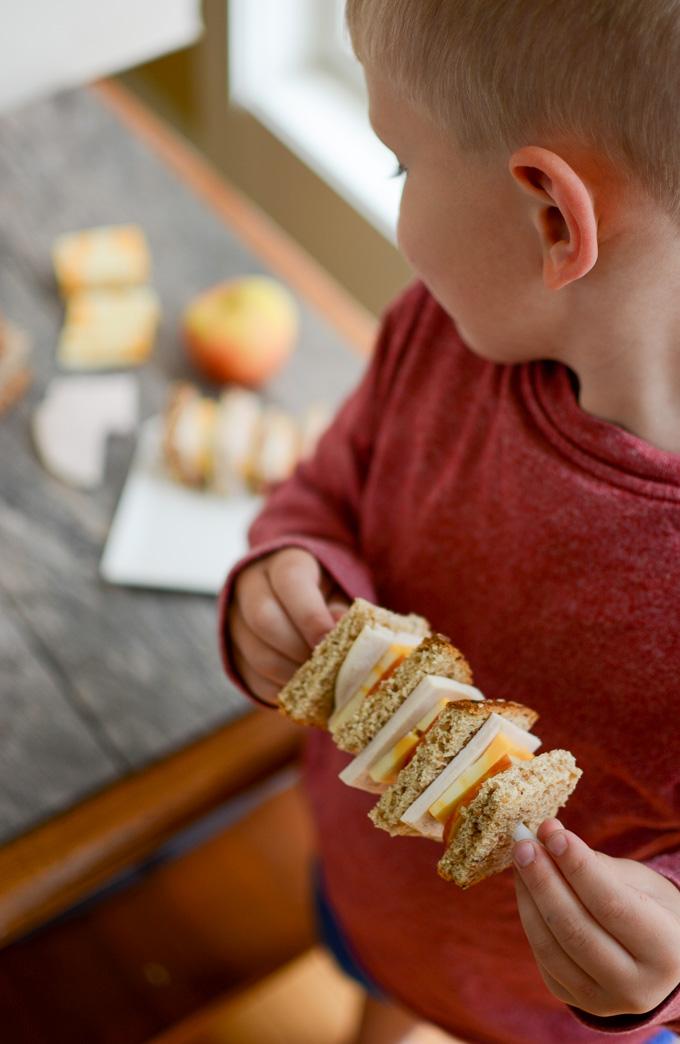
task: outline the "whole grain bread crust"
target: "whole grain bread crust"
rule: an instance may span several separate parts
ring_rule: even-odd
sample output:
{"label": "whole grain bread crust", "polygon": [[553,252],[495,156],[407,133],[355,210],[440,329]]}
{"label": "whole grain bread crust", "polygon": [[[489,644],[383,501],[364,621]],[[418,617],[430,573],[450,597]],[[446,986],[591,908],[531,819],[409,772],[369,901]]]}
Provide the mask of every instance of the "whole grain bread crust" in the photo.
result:
{"label": "whole grain bread crust", "polygon": [[472,671],[463,654],[443,635],[435,633],[426,637],[403,662],[396,671],[383,682],[370,697],[364,698],[357,712],[335,733],[335,744],[345,752],[357,754],[368,744],[410,695],[426,675],[438,675],[450,678],[465,684],[472,684]]}
{"label": "whole grain bread crust", "polygon": [[335,682],[341,665],[351,646],[366,625],[380,625],[391,629],[424,636],[429,632],[429,622],[417,614],[402,615],[375,605],[358,597],[337,624],[316,646],[308,659],[296,672],[279,694],[278,701],[281,712],[301,724],[325,728],[333,710]]}
{"label": "whole grain bread crust", "polygon": [[510,866],[512,861],[513,830],[519,821],[533,831],[547,818],[553,817],[566,803],[582,774],[570,752],[557,749],[538,756],[531,761],[516,765],[486,781],[473,801],[461,810],[460,823],[436,868],[440,876],[457,884],[464,889]]}
{"label": "whole grain bread crust", "polygon": [[537,713],[524,705],[510,701],[495,700],[475,701],[453,701],[444,707],[432,727],[419,744],[412,759],[399,774],[396,780],[383,794],[369,815],[375,825],[394,836],[418,834],[415,830],[401,821],[401,817],[481,727],[490,714],[496,713],[506,717],[521,728],[529,731],[538,719]]}
{"label": "whole grain bread crust", "polygon": [[173,477],[185,484],[198,487],[204,484],[204,476],[189,466],[179,453],[176,442],[176,434],[181,415],[189,405],[200,397],[198,392],[193,386],[186,382],[177,382],[171,390],[164,416],[163,447],[164,458],[168,468]]}

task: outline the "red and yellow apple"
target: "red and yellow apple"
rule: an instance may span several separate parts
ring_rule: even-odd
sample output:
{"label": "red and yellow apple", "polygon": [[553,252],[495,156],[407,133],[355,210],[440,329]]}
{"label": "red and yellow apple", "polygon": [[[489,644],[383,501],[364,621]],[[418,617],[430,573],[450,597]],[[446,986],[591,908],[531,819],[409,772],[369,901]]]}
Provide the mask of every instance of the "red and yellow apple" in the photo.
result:
{"label": "red and yellow apple", "polygon": [[198,368],[209,378],[220,383],[233,382],[252,387],[259,386],[277,373],[291,356],[297,338],[299,322],[297,305],[292,295],[276,280],[261,276],[246,276],[219,284],[196,297],[186,309],[183,319],[183,330],[189,356]]}

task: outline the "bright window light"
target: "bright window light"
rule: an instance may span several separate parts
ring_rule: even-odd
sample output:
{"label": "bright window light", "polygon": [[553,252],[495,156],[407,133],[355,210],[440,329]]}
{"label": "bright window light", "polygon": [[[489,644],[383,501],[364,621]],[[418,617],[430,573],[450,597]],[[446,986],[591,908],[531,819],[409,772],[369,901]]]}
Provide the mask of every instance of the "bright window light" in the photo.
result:
{"label": "bright window light", "polygon": [[231,102],[248,110],[393,243],[402,185],[400,180],[389,178],[396,168],[395,156],[375,137],[368,120],[366,91],[361,68],[353,54],[344,24],[344,0],[231,0],[229,7],[229,93]]}

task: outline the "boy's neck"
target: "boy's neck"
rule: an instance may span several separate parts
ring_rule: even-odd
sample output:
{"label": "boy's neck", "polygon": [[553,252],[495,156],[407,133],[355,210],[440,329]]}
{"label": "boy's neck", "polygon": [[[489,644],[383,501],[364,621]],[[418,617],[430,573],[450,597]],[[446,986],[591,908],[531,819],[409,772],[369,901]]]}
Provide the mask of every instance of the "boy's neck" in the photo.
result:
{"label": "boy's neck", "polygon": [[666,352],[648,362],[636,360],[616,360],[611,365],[595,369],[573,366],[579,381],[578,401],[585,412],[622,428],[661,450],[680,455],[680,340],[678,343],[674,367]]}
{"label": "boy's neck", "polygon": [[663,451],[680,454],[680,275],[680,261],[667,255],[655,257],[654,263],[633,265],[629,271],[621,271],[612,291],[596,285],[587,296],[565,301],[564,336],[555,355],[576,373],[579,383],[579,403],[583,411],[621,427]]}

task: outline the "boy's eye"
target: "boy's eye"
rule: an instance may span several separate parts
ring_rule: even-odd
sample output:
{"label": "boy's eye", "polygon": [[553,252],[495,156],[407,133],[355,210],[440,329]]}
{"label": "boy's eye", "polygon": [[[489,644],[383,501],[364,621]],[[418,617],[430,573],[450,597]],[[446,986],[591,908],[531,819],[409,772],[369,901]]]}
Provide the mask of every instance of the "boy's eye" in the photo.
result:
{"label": "boy's eye", "polygon": [[399,161],[396,170],[389,176],[392,178],[396,178],[401,176],[407,173],[407,169]]}

